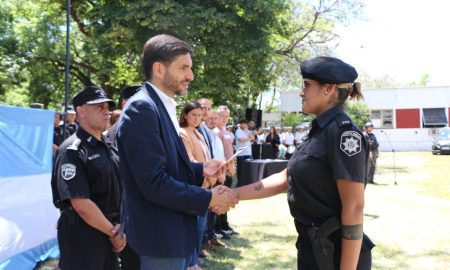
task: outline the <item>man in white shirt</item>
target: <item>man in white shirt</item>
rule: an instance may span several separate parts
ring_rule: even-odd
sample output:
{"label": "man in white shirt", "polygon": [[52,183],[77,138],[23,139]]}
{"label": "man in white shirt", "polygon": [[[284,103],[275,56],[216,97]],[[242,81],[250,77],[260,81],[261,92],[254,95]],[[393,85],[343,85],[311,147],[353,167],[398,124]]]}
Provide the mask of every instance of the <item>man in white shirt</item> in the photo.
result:
{"label": "man in white shirt", "polygon": [[294,135],[294,142],[296,146],[300,144],[303,140],[303,139],[306,134],[305,129],[301,125],[296,127],[296,131]]}
{"label": "man in white shirt", "polygon": [[[237,159],[237,174],[239,178],[241,167],[242,169],[242,162],[247,159],[251,159],[252,157],[252,150],[250,145],[255,139],[254,135],[248,130],[248,121],[244,119],[240,121],[240,126],[236,131],[235,135],[236,141],[236,151],[238,151],[242,148],[246,148],[243,151],[238,154]],[[239,185],[240,179],[238,179],[238,187]]]}
{"label": "man in white shirt", "polygon": [[286,127],[286,132],[285,132],[282,140],[282,144],[287,148],[285,156],[286,159],[289,159],[293,153],[295,149],[294,142],[294,136],[292,133],[292,127]]}
{"label": "man in white shirt", "polygon": [[[218,130],[215,128],[218,127],[218,112],[214,110],[211,110],[209,114],[207,116],[204,123],[205,125],[205,129],[207,134],[210,139],[212,151],[215,159],[225,161],[224,148],[222,142],[219,137],[218,134]],[[219,180],[221,180],[222,179],[217,179],[221,182],[224,182]]]}
{"label": "man in white shirt", "polygon": [[[226,106],[219,106],[217,110],[218,114],[218,135],[223,145],[225,160],[229,159],[233,156],[234,150],[234,135],[232,131],[226,130],[231,126],[225,126],[228,122],[230,114],[230,109]],[[216,231],[220,233],[225,236],[227,236],[238,233],[229,225],[228,220],[227,213],[222,215],[218,215],[216,226]],[[232,182],[232,175],[234,175],[236,171],[235,169],[234,162],[230,166],[230,170],[226,173],[226,177],[224,185],[231,188]]]}

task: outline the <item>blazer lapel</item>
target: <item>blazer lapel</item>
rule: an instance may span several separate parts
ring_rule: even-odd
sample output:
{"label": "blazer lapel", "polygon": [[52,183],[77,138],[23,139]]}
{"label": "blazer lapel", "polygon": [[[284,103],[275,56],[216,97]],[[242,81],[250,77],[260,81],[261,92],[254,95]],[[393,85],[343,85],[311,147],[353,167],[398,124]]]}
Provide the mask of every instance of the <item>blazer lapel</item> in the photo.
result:
{"label": "blazer lapel", "polygon": [[173,124],[169,114],[168,113],[163,103],[156,92],[155,91],[149,84],[144,84],[148,94],[159,108],[166,123],[169,128],[170,132],[169,132],[172,138],[176,143],[175,144],[178,152],[184,161],[189,167],[192,170],[189,158],[183,143],[182,142]]}

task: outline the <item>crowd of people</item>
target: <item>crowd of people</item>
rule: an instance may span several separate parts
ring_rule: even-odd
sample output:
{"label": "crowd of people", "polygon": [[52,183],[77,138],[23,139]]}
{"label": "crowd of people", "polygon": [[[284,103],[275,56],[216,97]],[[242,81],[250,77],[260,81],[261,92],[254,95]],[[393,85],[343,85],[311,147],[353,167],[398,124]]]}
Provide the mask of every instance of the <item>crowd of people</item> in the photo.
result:
{"label": "crowd of people", "polygon": [[[316,269],[323,261],[345,269],[370,269],[372,244],[362,229],[362,210],[368,152],[367,138],[342,110],[342,104],[349,97],[361,98],[353,67],[335,58],[318,57],[302,63],[302,74],[305,84],[301,92],[304,111],[318,116],[310,125],[299,125],[294,135],[290,126],[283,131],[278,127],[257,128],[253,121],[241,120],[236,130],[228,123],[231,111],[224,105],[214,106],[209,99],[203,98],[185,103],[178,117],[174,95],[186,95],[190,83],[193,79],[191,54],[193,49],[188,43],[169,35],[159,35],[149,39],[144,46],[141,59],[145,81],[144,85],[127,87],[122,90],[122,109],[111,111],[115,104],[100,87],[90,86],[76,94],[69,114],[74,116],[61,126],[59,113],[55,117],[54,166],[51,183],[54,203],[61,213],[58,223],[58,241],[61,254],[59,265],[61,269],[152,269],[195,270],[202,269],[203,257],[212,257],[211,250],[227,247],[223,240],[238,234],[230,225],[226,212],[241,200],[261,198],[288,191],[289,204],[298,232],[298,269]],[[233,175],[241,170],[243,161],[252,157],[251,148],[252,143],[273,145],[274,158],[289,158],[288,168],[279,173],[246,186],[232,189]],[[337,223],[328,243],[336,251],[327,257],[317,257],[316,250],[329,247],[315,246],[315,238],[308,236],[313,228],[317,229],[335,219]]]}

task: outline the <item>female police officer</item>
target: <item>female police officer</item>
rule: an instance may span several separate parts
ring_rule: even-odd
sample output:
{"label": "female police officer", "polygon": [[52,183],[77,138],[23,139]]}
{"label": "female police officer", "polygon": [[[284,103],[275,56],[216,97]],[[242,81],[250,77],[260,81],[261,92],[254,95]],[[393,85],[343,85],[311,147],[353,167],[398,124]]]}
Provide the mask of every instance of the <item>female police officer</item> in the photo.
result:
{"label": "female police officer", "polygon": [[371,249],[373,245],[368,237],[363,234],[363,215],[365,178],[368,150],[368,145],[361,131],[343,111],[343,105],[348,97],[358,99],[362,98],[359,83],[353,83],[357,76],[356,70],[351,66],[338,59],[330,57],[317,57],[301,63],[301,72],[305,83],[301,92],[303,111],[317,116],[312,122],[312,128],[304,142],[301,143],[289,162],[286,170],[250,185],[236,189],[240,200],[263,198],[287,191],[289,205],[299,236],[297,241],[298,257],[298,269],[371,269]]}

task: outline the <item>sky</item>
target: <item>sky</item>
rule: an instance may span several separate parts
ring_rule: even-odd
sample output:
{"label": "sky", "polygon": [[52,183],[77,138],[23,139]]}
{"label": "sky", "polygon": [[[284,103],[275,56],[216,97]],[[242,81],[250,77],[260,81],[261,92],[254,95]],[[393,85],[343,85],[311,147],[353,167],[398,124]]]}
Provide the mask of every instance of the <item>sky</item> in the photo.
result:
{"label": "sky", "polygon": [[339,45],[334,52],[335,56],[353,65],[360,73],[364,72],[373,78],[388,75],[396,82],[419,82],[423,74],[428,74],[430,79],[427,85],[432,86],[450,86],[450,0],[366,0],[366,4],[360,19],[353,20],[350,25],[337,27],[337,32],[340,37]]}

